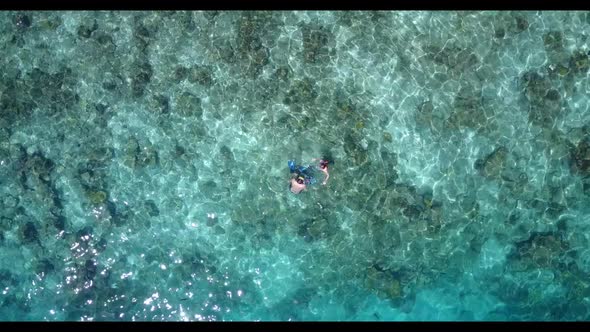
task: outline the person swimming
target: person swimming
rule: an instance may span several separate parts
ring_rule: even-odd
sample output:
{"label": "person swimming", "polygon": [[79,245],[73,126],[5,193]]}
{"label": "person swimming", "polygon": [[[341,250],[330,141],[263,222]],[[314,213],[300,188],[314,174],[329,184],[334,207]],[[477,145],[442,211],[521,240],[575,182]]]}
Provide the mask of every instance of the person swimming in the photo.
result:
{"label": "person swimming", "polygon": [[301,174],[297,173],[296,176],[291,178],[290,181],[289,188],[292,193],[297,194],[307,189],[306,188],[305,177]]}
{"label": "person swimming", "polygon": [[296,165],[295,160],[289,160],[288,163],[291,173],[294,174],[289,181],[289,187],[292,193],[297,194],[307,189],[307,185],[312,185],[317,183],[316,174],[316,170],[319,170],[325,174],[326,176],[321,185],[326,185],[329,178],[328,165],[334,163],[328,158],[322,157],[324,158],[313,158],[312,161],[319,161],[318,166],[310,165],[306,166]]}
{"label": "person swimming", "polygon": [[328,165],[334,162],[330,160],[329,159],[324,157],[322,158],[313,158],[312,161],[319,161],[318,166],[319,170],[323,172],[326,176],[323,182],[322,181],[322,185],[326,185],[329,178]]}
{"label": "person swimming", "polygon": [[308,166],[296,165],[295,160],[289,160],[288,163],[290,171],[293,175],[289,181],[289,188],[292,193],[297,194],[306,189],[308,184],[314,185],[317,181],[314,174],[314,166]]}

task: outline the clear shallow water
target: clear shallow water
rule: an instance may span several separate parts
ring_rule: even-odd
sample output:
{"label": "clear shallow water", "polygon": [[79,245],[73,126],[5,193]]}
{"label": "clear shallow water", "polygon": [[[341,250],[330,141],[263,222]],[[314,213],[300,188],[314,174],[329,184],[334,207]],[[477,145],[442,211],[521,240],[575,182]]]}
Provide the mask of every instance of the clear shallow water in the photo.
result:
{"label": "clear shallow water", "polygon": [[[588,248],[590,151],[588,63],[590,15],[584,12],[169,12],[1,12],[0,17],[1,66],[0,93],[0,289],[0,320],[588,320],[590,253]],[[328,185],[295,196],[287,191],[288,159],[306,161],[327,153],[335,159]]]}

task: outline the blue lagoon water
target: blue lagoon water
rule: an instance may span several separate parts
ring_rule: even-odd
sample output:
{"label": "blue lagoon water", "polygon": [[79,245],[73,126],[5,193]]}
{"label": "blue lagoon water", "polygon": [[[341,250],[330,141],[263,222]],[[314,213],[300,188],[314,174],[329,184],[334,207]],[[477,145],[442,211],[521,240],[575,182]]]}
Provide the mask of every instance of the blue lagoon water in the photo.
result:
{"label": "blue lagoon water", "polygon": [[[589,58],[590,14],[586,12],[287,12],[8,12],[0,12],[0,320],[95,321],[261,321],[550,320],[588,320],[590,316],[590,159]],[[325,155],[334,159],[327,186],[315,185],[297,196],[288,191],[289,158],[304,163]]]}

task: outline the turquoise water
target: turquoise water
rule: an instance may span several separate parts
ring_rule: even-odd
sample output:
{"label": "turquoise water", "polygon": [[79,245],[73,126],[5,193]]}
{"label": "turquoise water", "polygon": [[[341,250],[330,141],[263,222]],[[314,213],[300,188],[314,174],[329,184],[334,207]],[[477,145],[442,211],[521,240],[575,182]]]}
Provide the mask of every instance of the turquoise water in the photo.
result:
{"label": "turquoise water", "polygon": [[[0,22],[0,320],[97,321],[217,321],[336,320],[340,321],[443,320],[588,320],[590,316],[590,159],[589,58],[590,13],[584,12],[0,12]],[[298,196],[288,192],[289,158],[305,163],[324,154],[334,158],[327,186],[316,185]]]}

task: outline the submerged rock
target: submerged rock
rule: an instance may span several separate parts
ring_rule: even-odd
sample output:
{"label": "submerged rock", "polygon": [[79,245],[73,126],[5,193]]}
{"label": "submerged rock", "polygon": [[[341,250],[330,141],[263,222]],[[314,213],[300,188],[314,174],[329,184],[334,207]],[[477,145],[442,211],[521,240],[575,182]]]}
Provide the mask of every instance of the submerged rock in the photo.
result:
{"label": "submerged rock", "polygon": [[528,20],[527,20],[522,16],[519,15],[515,17],[516,25],[516,32],[518,33],[523,32],[523,31],[528,29],[529,25]]}
{"label": "submerged rock", "polygon": [[590,60],[588,54],[582,50],[577,50],[579,51],[574,52],[569,61],[569,68],[573,74],[585,75],[588,71],[590,67]]}
{"label": "submerged rock", "polygon": [[389,143],[393,142],[392,135],[390,133],[386,132],[384,132],[383,135],[383,142]]}
{"label": "submerged rock", "polygon": [[220,147],[220,151],[219,151],[221,158],[225,161],[229,162],[234,160],[234,156],[231,150],[225,145],[224,145]]}
{"label": "submerged rock", "polygon": [[65,217],[61,215],[56,215],[58,216],[54,216],[53,223],[54,227],[59,231],[61,231],[65,230],[66,223],[66,219]]}
{"label": "submerged rock", "polygon": [[367,149],[364,148],[362,144],[363,138],[359,133],[355,132],[349,132],[344,135],[344,143],[343,148],[348,157],[348,159],[353,161],[354,166],[360,166],[364,164],[368,161],[369,156],[368,155]]}
{"label": "submerged rock", "polygon": [[508,151],[504,146],[500,146],[487,156],[483,159],[477,159],[473,167],[477,170],[485,177],[500,179],[502,173],[506,167],[506,163],[508,156]]}
{"label": "submerged rock", "polygon": [[429,58],[437,64],[447,66],[450,70],[450,74],[456,75],[464,72],[479,64],[479,59],[476,54],[469,50],[465,49],[447,43],[442,47],[435,45],[428,46],[425,48],[428,59]]}
{"label": "submerged rock", "polygon": [[328,217],[321,216],[307,219],[300,223],[298,230],[298,235],[303,237],[306,242],[311,242],[323,239],[326,239],[335,235],[340,229],[338,225],[334,222],[332,218]]}
{"label": "submerged rock", "polygon": [[175,147],[174,152],[174,156],[177,158],[181,158],[186,155],[186,150],[183,146],[176,144]]}
{"label": "submerged rock", "polygon": [[160,94],[156,94],[151,96],[150,101],[150,110],[156,113],[157,114],[168,114],[170,110],[169,98],[167,96]]}
{"label": "submerged rock", "polygon": [[189,73],[189,69],[186,67],[182,66],[178,66],[174,71],[173,76],[173,80],[178,83],[184,80],[188,77]]}
{"label": "submerged rock", "polygon": [[23,30],[29,28],[31,25],[31,20],[30,16],[22,13],[18,13],[14,18],[14,23],[19,30]]}
{"label": "submerged rock", "polygon": [[553,87],[549,75],[542,75],[533,71],[529,71],[521,76],[521,82],[524,87],[524,94],[529,103],[527,109],[529,121],[533,124],[548,128],[553,127],[554,123],[561,112],[561,96],[558,90]]}
{"label": "submerged rock", "polygon": [[133,39],[139,50],[142,54],[146,53],[147,48],[153,40],[154,37],[158,28],[157,23],[160,20],[146,20],[139,16],[135,16],[133,24]]}
{"label": "submerged rock", "polygon": [[135,137],[129,137],[125,150],[124,163],[127,166],[131,168],[138,168],[156,165],[159,164],[159,155],[157,150],[152,146],[148,142],[147,146],[140,147],[139,142]]}
{"label": "submerged rock", "polygon": [[226,233],[225,229],[221,226],[220,225],[216,225],[214,228],[214,234],[218,235],[222,235]]}
{"label": "submerged rock", "polygon": [[545,96],[545,98],[546,98],[553,101],[557,101],[560,99],[560,95],[558,91],[554,89],[549,89],[551,90],[548,90]]}
{"label": "submerged rock", "polygon": [[184,92],[176,97],[174,112],[184,117],[193,117],[202,118],[203,110],[201,104],[201,99],[195,95],[189,92]]}
{"label": "submerged rock", "polygon": [[97,191],[88,191],[86,194],[92,204],[97,205],[101,204],[105,202],[108,196],[106,192],[99,190]]}
{"label": "submerged rock", "polygon": [[479,129],[488,126],[488,120],[484,111],[480,90],[479,92],[469,87],[463,87],[457,94],[454,100],[453,107],[453,112],[450,117],[446,120],[448,125],[455,128],[462,128]]}
{"label": "submerged rock", "polygon": [[157,150],[150,146],[151,147],[144,147],[141,151],[141,152],[137,157],[136,159],[137,165],[141,167],[157,165],[159,162],[159,158]]}
{"label": "submerged rock", "polygon": [[131,80],[131,93],[133,97],[142,97],[147,86],[151,82],[151,78],[153,74],[152,66],[146,58],[142,61],[137,61],[131,66],[129,75]]}
{"label": "submerged rock", "polygon": [[16,215],[16,210],[20,201],[18,197],[10,194],[5,194],[1,196],[0,197],[0,215],[10,218],[14,217],[15,213]]}
{"label": "submerged rock", "polygon": [[277,79],[283,81],[287,81],[290,77],[292,74],[290,69],[286,66],[282,66],[277,68],[273,76]]}
{"label": "submerged rock", "polygon": [[205,197],[214,201],[219,201],[222,199],[222,195],[225,193],[225,189],[219,186],[218,186],[216,182],[212,180],[207,180],[209,181],[199,182],[199,190]]}
{"label": "submerged rock", "polygon": [[119,205],[119,209],[113,201],[107,200],[106,203],[106,207],[109,213],[111,220],[114,225],[118,227],[122,226],[126,224],[130,216],[130,209],[127,205],[123,204]]}
{"label": "submerged rock", "polygon": [[328,46],[329,42],[335,38],[330,31],[323,27],[313,27],[309,25],[305,25],[302,29],[303,41],[303,58],[306,63],[319,64],[329,63],[332,51]]}
{"label": "submerged rock", "polygon": [[513,265],[525,270],[536,268],[549,268],[554,267],[562,260],[569,251],[569,244],[558,232],[532,232],[529,239],[516,243],[513,252],[508,256]]}
{"label": "submerged rock", "polygon": [[30,221],[29,220],[22,228],[22,233],[23,239],[25,243],[39,242],[39,234],[35,225],[36,224]]}
{"label": "submerged rock", "polygon": [[383,187],[388,187],[393,186],[398,178],[397,167],[397,155],[388,151],[388,150],[382,147],[380,154],[383,165],[382,169],[385,176],[385,181],[382,183]]}
{"label": "submerged rock", "polygon": [[78,169],[78,175],[77,177],[80,182],[80,184],[87,194],[92,191],[100,191],[101,189],[106,187],[105,179],[106,175],[104,171],[101,167],[101,163],[96,161],[88,161],[88,162],[79,164]]}
{"label": "submerged rock", "polygon": [[311,79],[306,77],[302,80],[297,80],[293,83],[286,96],[283,102],[288,105],[295,104],[305,103],[306,104],[312,103],[316,99],[318,94],[315,90],[315,85]]}
{"label": "submerged rock", "polygon": [[[26,76],[28,92],[32,98],[32,102],[38,107],[50,115],[61,114],[65,113],[71,109],[75,108],[80,100],[80,96],[76,93],[78,80],[71,68],[66,67],[55,73],[49,73],[37,68],[33,68],[31,72]],[[76,113],[67,113],[72,116],[76,116]]]}
{"label": "submerged rock", "polygon": [[76,232],[76,240],[80,240],[81,238],[92,237],[93,235],[93,227],[89,226],[86,226]]}
{"label": "submerged rock", "polygon": [[153,200],[147,200],[145,203],[145,207],[149,215],[153,217],[158,216],[159,216],[160,212],[157,206]]}
{"label": "submerged rock", "polygon": [[544,45],[547,51],[560,52],[563,50],[563,33],[560,31],[549,31],[543,35],[543,39]]}
{"label": "submerged rock", "polygon": [[101,238],[96,245],[98,252],[103,252],[106,248],[108,244],[108,242],[105,238]]}
{"label": "submerged rock", "polygon": [[188,80],[192,83],[197,83],[205,87],[209,87],[213,85],[214,81],[212,72],[211,68],[207,67],[199,66],[194,66],[189,70],[188,75]]}
{"label": "submerged rock", "polygon": [[[237,55],[241,62],[240,64],[247,77],[254,79],[258,77],[262,72],[265,66],[269,63],[270,53],[267,47],[263,44],[262,39],[263,35],[268,33],[268,29],[274,24],[273,14],[266,12],[243,13],[237,23]],[[233,55],[222,55],[222,58],[226,58],[228,62],[232,62]],[[223,53],[232,52],[231,50],[223,49]]]}
{"label": "submerged rock", "polygon": [[432,123],[435,118],[434,105],[429,99],[419,105],[417,108],[415,118],[416,123],[427,128],[431,127],[433,123]]}
{"label": "submerged rock", "polygon": [[102,47],[103,45],[103,51],[106,47],[107,49],[109,48],[113,49],[114,45],[114,41],[112,36],[103,32],[98,32],[93,34],[93,39],[95,39]]}
{"label": "submerged rock", "polygon": [[36,263],[35,272],[38,274],[44,274],[46,275],[55,270],[55,267],[53,263],[48,259],[42,259]]}
{"label": "submerged rock", "polygon": [[570,151],[570,168],[572,172],[582,175],[584,177],[590,176],[590,136],[586,136],[585,138],[581,140],[575,148]]}
{"label": "submerged rock", "polygon": [[378,264],[374,264],[368,268],[365,280],[365,286],[369,289],[376,291],[377,295],[381,297],[394,300],[403,297],[403,292],[401,283],[400,274],[394,271],[380,267]]}
{"label": "submerged rock", "polygon": [[533,103],[537,103],[542,102],[546,95],[548,91],[552,88],[551,83],[548,77],[542,75],[534,71],[529,71],[524,74],[521,78],[521,82],[523,82],[525,89],[526,95],[529,101]]}
{"label": "submerged rock", "polygon": [[98,29],[98,24],[96,20],[95,19],[92,25],[88,25],[82,24],[78,27],[77,31],[77,35],[82,38],[86,39],[91,37],[92,33],[93,32]]}
{"label": "submerged rock", "polygon": [[83,272],[84,270],[84,279],[88,281],[93,280],[96,275],[97,271],[96,263],[93,260],[89,259],[85,261]]}

